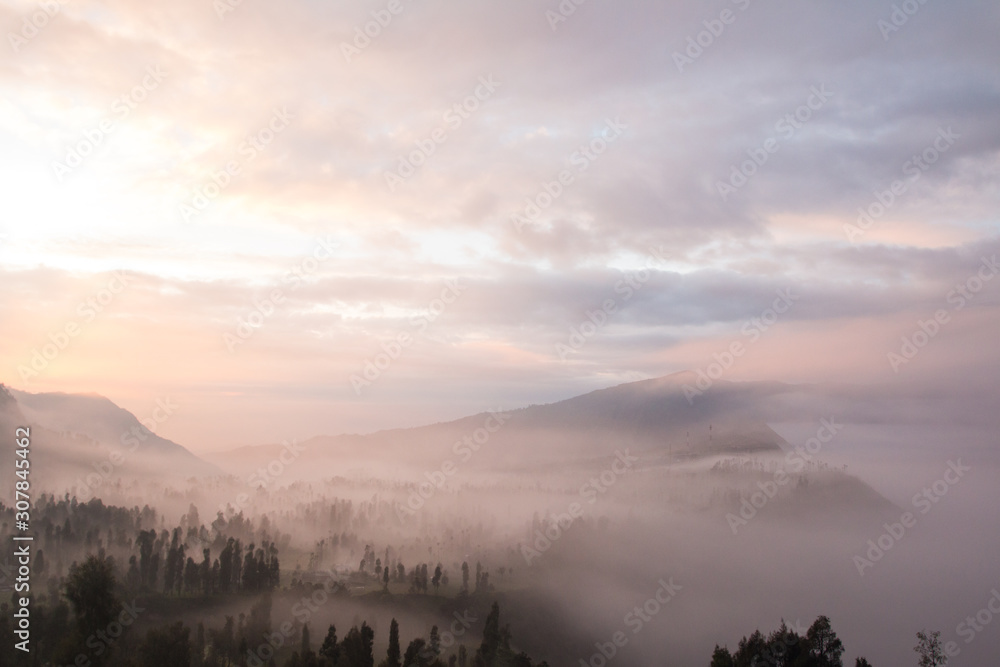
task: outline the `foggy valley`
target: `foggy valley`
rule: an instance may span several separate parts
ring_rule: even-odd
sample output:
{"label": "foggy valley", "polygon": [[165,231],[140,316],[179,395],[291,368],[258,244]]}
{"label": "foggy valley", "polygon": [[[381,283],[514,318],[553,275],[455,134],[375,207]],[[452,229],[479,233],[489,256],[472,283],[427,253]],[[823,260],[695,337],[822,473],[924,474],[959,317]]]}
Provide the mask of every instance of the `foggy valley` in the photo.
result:
{"label": "foggy valley", "polygon": [[965,0],[499,0],[0,0],[0,667],[997,667],[1000,663],[1000,44],[1000,3]]}
{"label": "foggy valley", "polygon": [[[210,634],[267,601],[272,631],[292,623],[272,658],[281,665],[298,649],[304,624],[318,643],[331,623],[342,633],[364,621],[374,632],[374,654],[385,654],[389,622],[395,617],[404,642],[456,625],[459,634],[440,650],[443,661],[464,646],[473,657],[494,600],[518,650],[551,665],[599,664],[601,643],[624,664],[707,664],[715,644],[736,648],[751,618],[766,634],[784,622],[804,636],[816,617],[829,616],[850,660],[863,655],[874,664],[890,664],[910,649],[912,627],[936,627],[962,650],[955,664],[985,664],[999,645],[989,633],[966,646],[958,623],[990,600],[998,542],[995,516],[985,510],[996,500],[997,460],[989,448],[993,416],[956,442],[941,445],[934,429],[947,433],[948,413],[925,414],[921,428],[907,433],[907,400],[860,388],[721,382],[692,405],[682,391],[692,373],[615,386],[554,404],[487,412],[450,422],[399,430],[245,447],[212,455],[208,463],[146,429],[130,414],[100,396],[4,392],[3,429],[30,423],[36,494],[35,520],[46,565],[33,580],[51,614],[67,613],[59,594],[73,566],[94,553],[110,558],[125,597],[150,608],[120,642],[138,644],[144,630],[181,621]],[[275,580],[266,591],[211,591],[227,539],[276,551]],[[135,559],[159,558],[161,571],[179,543],[191,560],[168,585],[163,572],[136,580]],[[889,465],[881,457],[901,446],[913,455]],[[5,539],[14,533],[14,508],[4,506]],[[213,639],[200,640],[203,653],[224,661]],[[7,557],[4,587],[10,591],[18,564]],[[142,556],[143,531],[152,531],[152,553]],[[254,663],[249,645],[233,660]],[[914,516],[915,526],[899,528],[904,511]],[[251,644],[269,635],[241,630]],[[67,643],[49,645],[54,660]],[[838,414],[821,412],[823,405],[837,404]],[[178,543],[167,536],[180,527]]]}

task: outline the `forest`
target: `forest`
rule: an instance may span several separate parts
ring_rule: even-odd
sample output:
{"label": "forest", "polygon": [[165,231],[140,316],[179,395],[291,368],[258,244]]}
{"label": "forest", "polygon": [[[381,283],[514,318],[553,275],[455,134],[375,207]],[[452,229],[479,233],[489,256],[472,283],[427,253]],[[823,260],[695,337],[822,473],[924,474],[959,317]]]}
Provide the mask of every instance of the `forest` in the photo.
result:
{"label": "forest", "polygon": [[[308,569],[281,570],[281,549],[292,551],[291,539],[264,516],[255,523],[238,512],[227,517],[220,511],[210,526],[203,525],[193,504],[177,525],[167,529],[164,519],[148,506],[127,508],[107,505],[97,498],[83,504],[73,498],[42,495],[36,505],[37,543],[29,594],[13,591],[10,564],[0,564],[0,582],[11,597],[0,605],[0,665],[99,667],[444,667],[548,666],[518,650],[509,626],[503,623],[494,585],[482,563],[460,563],[460,579],[453,581],[442,563],[417,563],[408,569],[397,554],[406,550],[387,548],[381,554],[346,529],[318,541],[307,555]],[[709,667],[842,667],[845,648],[825,615],[808,627],[790,627],[784,622],[767,636],[758,630],[740,640],[733,651],[716,644]],[[317,625],[315,611],[357,595],[389,606],[412,603],[450,617],[451,622],[403,630],[393,616],[384,640],[367,620],[357,618],[340,638],[335,624]],[[12,611],[22,595],[30,595],[32,653],[19,652]],[[920,632],[916,649],[922,667],[946,665],[939,634]],[[329,525],[344,528],[357,524],[359,516],[352,502],[333,502],[319,512]],[[318,568],[333,555],[356,552],[362,554],[350,571]],[[12,526],[10,508],[0,505],[2,537],[9,538]],[[297,511],[317,523],[317,506],[305,504]],[[591,658],[589,665],[600,667],[615,655],[606,653]],[[275,619],[276,601],[290,613]],[[872,667],[864,657],[857,657],[854,667]],[[499,575],[510,577],[514,568],[499,566]]]}

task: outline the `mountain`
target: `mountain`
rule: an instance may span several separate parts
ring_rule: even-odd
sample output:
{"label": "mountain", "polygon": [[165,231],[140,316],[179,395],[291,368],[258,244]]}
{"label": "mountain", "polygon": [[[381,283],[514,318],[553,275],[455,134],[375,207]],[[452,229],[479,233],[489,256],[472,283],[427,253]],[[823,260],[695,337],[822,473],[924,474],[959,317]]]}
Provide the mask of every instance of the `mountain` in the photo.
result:
{"label": "mountain", "polygon": [[[572,492],[589,479],[603,478],[621,454],[633,457],[632,470],[642,472],[629,480],[629,499],[655,511],[681,509],[725,514],[739,512],[745,499],[754,498],[773,481],[778,470],[785,472],[770,516],[803,523],[821,518],[828,525],[866,525],[865,520],[898,514],[898,509],[863,481],[816,459],[800,459],[792,446],[766,423],[769,419],[814,423],[827,413],[816,409],[825,405],[830,391],[771,382],[715,382],[710,390],[689,399],[695,376],[687,372],[670,376],[614,386],[547,405],[536,405],[498,413],[486,412],[448,422],[362,435],[319,436],[300,443],[244,447],[214,455],[209,459],[253,486],[260,481],[270,489],[294,484],[344,478],[348,485],[388,491],[386,497],[430,484],[447,484],[460,494],[463,487],[482,490],[483,496],[466,495],[466,502],[482,503],[493,492],[506,503],[512,498],[525,499],[524,490]],[[446,508],[448,493],[433,499]]]}
{"label": "mountain", "polygon": [[[761,402],[769,396],[786,392],[789,386],[776,383],[716,383],[711,390],[689,402],[684,387],[695,380],[692,373],[680,373],[666,377],[618,385],[551,404],[531,406],[499,413],[494,419],[489,411],[452,421],[413,428],[382,431],[366,435],[319,436],[298,444],[297,448],[308,452],[310,466],[291,475],[317,478],[364,472],[391,477],[408,467],[426,468],[457,457],[468,468],[484,472],[517,472],[607,458],[624,448],[650,456],[689,459],[713,455],[759,452],[781,453],[789,444],[763,420]],[[281,445],[264,445],[215,454],[209,458],[236,474],[248,475],[281,454]]]}
{"label": "mountain", "polygon": [[179,444],[156,435],[131,413],[97,394],[30,393],[9,388],[0,384],[0,443],[0,452],[10,452],[14,444],[9,437],[17,428],[27,426],[31,429],[31,475],[36,488],[52,491],[69,490],[84,498],[95,494],[98,488],[112,484],[135,482],[148,478],[162,479],[168,476],[175,479],[216,475],[221,472],[217,467],[200,459]]}

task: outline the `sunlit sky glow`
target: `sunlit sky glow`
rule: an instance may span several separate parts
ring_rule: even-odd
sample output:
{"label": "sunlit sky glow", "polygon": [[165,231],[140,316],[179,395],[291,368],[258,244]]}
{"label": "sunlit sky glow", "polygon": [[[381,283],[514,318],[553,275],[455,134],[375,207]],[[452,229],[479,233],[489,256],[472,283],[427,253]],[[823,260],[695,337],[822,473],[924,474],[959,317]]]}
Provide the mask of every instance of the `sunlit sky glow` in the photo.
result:
{"label": "sunlit sky glow", "polygon": [[[142,417],[158,396],[171,396],[183,407],[161,432],[196,450],[436,421],[483,409],[549,401],[614,383],[704,367],[787,287],[800,299],[729,371],[726,378],[864,382],[981,377],[998,360],[995,339],[1000,281],[988,284],[914,362],[895,374],[885,356],[998,249],[1000,197],[1000,7],[974,3],[929,3],[886,40],[877,23],[890,15],[892,2],[720,3],[591,0],[553,30],[546,17],[556,0],[512,0],[504,3],[412,2],[350,63],[340,48],[385,2],[244,2],[220,18],[211,2],[68,1],[32,39],[10,45],[39,4],[1,0],[0,13],[0,182],[4,183],[0,236],[0,381],[28,391],[97,391]],[[405,331],[415,342],[359,397],[349,381],[386,343]],[[673,55],[727,6],[738,18],[680,72]],[[620,306],[609,322],[565,361],[555,349],[608,298]],[[285,301],[232,353],[223,340],[275,288]],[[906,188],[863,235],[851,243],[844,229],[898,178]],[[773,137],[780,146],[744,185],[723,199],[717,184]],[[531,225],[518,230],[511,219],[565,170],[573,179]],[[82,332],[36,375],[19,372],[57,331],[76,320]],[[390,190],[384,175],[440,129],[444,140],[414,173]],[[83,323],[79,308],[123,269],[132,280],[92,322]],[[904,166],[950,127],[958,137],[914,180]],[[579,148],[602,134],[609,118],[627,126],[599,157],[581,162]],[[240,169],[201,212],[183,212],[230,162]],[[789,137],[777,128],[822,86],[831,93]],[[415,324],[455,278],[461,287],[458,298],[423,329]],[[287,276],[307,267],[320,239],[337,246],[294,288]],[[69,174],[54,168],[91,136],[101,141]],[[641,269],[650,277],[626,299],[615,285]],[[447,113],[478,90],[477,108],[449,125]],[[490,93],[480,79],[499,82]]]}

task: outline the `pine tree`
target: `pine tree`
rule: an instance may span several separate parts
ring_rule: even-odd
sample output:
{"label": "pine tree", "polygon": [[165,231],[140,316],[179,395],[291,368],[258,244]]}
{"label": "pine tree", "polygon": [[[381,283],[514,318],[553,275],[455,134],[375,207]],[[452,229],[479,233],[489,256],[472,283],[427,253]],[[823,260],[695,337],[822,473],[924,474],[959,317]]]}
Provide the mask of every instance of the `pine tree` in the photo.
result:
{"label": "pine tree", "polygon": [[[386,659],[381,663],[380,667],[402,667],[400,660],[401,656],[399,638],[399,627],[395,618],[392,618],[390,626],[387,655]],[[385,571],[388,572],[388,567]]]}
{"label": "pine tree", "polygon": [[437,594],[439,587],[441,583],[442,575],[442,564],[438,563],[434,571],[432,582],[435,590],[435,594]]}
{"label": "pine tree", "polygon": [[335,626],[331,624],[328,629],[326,636],[322,644],[319,652],[320,656],[327,660],[332,665],[336,665],[340,654],[340,648],[338,644]]}
{"label": "pine tree", "polygon": [[735,665],[733,658],[729,651],[725,648],[720,647],[716,644],[712,657],[710,667],[734,667]]}
{"label": "pine tree", "polygon": [[487,618],[483,632],[483,638],[476,655],[476,664],[491,665],[499,652],[501,637],[499,622],[499,605],[495,601]]}
{"label": "pine tree", "polygon": [[311,644],[308,623],[304,624],[302,629],[300,654],[305,662],[311,653]]}
{"label": "pine tree", "polygon": [[919,667],[940,667],[947,664],[947,658],[944,654],[942,644],[940,638],[940,632],[936,631],[931,633],[925,631],[917,632],[918,644],[913,650],[919,654],[920,658],[918,663]]}

